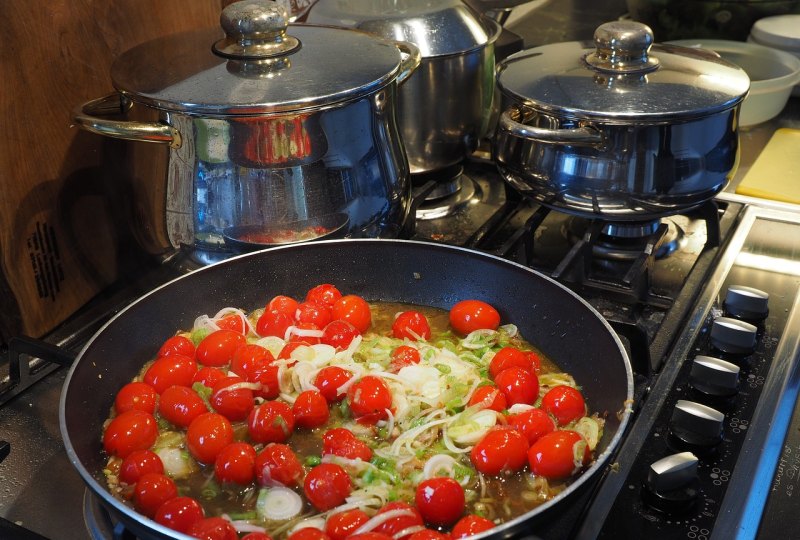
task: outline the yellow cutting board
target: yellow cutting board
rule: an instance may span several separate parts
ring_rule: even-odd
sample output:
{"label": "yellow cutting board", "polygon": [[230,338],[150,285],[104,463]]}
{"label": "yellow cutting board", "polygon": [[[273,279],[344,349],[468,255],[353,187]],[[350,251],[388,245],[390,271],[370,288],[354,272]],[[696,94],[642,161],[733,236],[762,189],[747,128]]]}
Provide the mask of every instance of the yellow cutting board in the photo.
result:
{"label": "yellow cutting board", "polygon": [[737,194],[791,203],[800,204],[800,129],[781,128],[776,131],[771,138],[736,189]]}

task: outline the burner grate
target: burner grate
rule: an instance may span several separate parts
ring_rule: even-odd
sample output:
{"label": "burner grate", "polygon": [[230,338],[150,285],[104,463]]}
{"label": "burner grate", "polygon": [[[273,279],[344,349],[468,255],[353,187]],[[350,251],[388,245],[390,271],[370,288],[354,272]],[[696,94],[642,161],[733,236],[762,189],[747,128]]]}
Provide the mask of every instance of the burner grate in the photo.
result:
{"label": "burner grate", "polygon": [[42,341],[27,337],[16,337],[9,340],[7,355],[8,360],[6,366],[9,372],[0,382],[0,405],[2,405],[60,367],[67,367],[74,361],[75,355],[60,347]]}

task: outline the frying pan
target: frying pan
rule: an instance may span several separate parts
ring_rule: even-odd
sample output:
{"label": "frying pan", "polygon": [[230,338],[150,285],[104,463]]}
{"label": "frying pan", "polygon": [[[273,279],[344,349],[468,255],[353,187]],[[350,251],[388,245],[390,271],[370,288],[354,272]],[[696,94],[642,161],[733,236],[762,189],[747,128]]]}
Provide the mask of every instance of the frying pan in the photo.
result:
{"label": "frying pan", "polygon": [[264,305],[271,297],[280,293],[302,298],[309,288],[320,283],[331,283],[347,293],[361,295],[369,301],[404,302],[447,309],[461,299],[482,299],[496,306],[503,320],[517,325],[522,335],[577,379],[592,411],[608,412],[604,434],[598,446],[596,462],[566,490],[543,505],[476,538],[505,537],[534,524],[538,519],[562,505],[591,478],[603,469],[621,437],[630,416],[626,401],[633,398],[632,368],[621,343],[606,321],[589,305],[565,287],[529,268],[486,254],[462,248],[422,242],[370,239],[366,240],[330,240],[274,248],[240,256],[198,270],[155,289],[127,307],[100,329],[83,348],[66,378],[60,404],[60,425],[68,456],[91,491],[110,512],[141,538],[189,538],[142,516],[108,494],[103,475],[102,426],[109,413],[117,390],[135,376],[144,362],[156,355],[160,344],[180,328],[190,328],[197,315],[214,313],[224,306],[236,306],[248,311]]}

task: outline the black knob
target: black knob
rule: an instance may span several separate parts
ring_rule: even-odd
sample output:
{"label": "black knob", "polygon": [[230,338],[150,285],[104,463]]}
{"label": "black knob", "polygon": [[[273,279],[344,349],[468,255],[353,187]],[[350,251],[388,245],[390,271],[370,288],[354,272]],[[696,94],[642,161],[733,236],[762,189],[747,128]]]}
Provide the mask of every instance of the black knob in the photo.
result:
{"label": "black knob", "polygon": [[699,391],[712,396],[728,396],[733,395],[737,392],[738,378],[740,370],[739,366],[718,358],[701,355],[697,355],[693,362],[690,374],[690,384]]}
{"label": "black knob", "polygon": [[724,414],[708,406],[688,400],[678,400],[673,410],[669,425],[671,435],[684,443],[687,448],[696,449],[700,451],[706,451],[714,448],[721,442],[723,434]]}
{"label": "black knob", "polygon": [[646,503],[652,507],[663,512],[673,514],[681,513],[691,508],[697,499],[699,481],[697,473],[698,465],[698,459],[692,452],[681,452],[663,458],[651,464],[643,491],[643,497]]}
{"label": "black knob", "polygon": [[721,351],[726,353],[746,355],[750,354],[756,349],[757,335],[757,328],[752,324],[739,320],[727,317],[720,317],[713,321],[710,335],[712,345]]}
{"label": "black knob", "polygon": [[758,289],[746,286],[738,285],[732,285],[728,289],[724,303],[724,307],[727,313],[735,317],[744,319],[757,321],[762,320],[768,315],[769,311],[768,305],[769,299],[769,294]]}

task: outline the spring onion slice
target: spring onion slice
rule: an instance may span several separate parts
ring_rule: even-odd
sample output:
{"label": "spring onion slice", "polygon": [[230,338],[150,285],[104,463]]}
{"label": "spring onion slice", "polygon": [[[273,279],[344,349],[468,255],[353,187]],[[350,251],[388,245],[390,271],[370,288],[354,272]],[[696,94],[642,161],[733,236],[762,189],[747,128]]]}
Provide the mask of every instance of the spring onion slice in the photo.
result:
{"label": "spring onion slice", "polygon": [[283,521],[291,519],[300,514],[302,510],[303,504],[302,498],[295,492],[291,489],[285,487],[275,486],[277,487],[264,488],[260,490],[256,504],[257,513],[260,519],[274,521]]}

